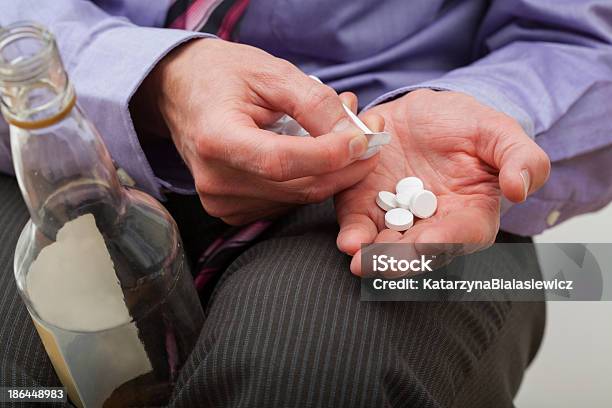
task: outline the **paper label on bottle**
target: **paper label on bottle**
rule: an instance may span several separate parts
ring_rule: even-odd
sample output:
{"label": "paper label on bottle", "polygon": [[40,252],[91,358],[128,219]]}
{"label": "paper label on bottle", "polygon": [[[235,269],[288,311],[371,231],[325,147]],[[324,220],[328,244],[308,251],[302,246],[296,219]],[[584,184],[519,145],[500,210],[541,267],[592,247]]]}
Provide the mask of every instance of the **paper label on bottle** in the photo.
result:
{"label": "paper label on bottle", "polygon": [[34,319],[37,329],[59,377],[69,391],[68,395],[82,406],[101,407],[117,388],[129,381],[149,372],[153,369],[136,325],[132,320],[109,252],[92,214],[86,214],[68,222],[58,231],[56,241],[42,249],[37,258],[31,265],[27,278],[26,289],[38,320]]}
{"label": "paper label on bottle", "polygon": [[93,214],[84,214],[68,222],[57,232],[56,241],[42,249],[31,265],[27,277],[26,289],[33,306],[41,320],[66,330],[91,332],[117,327],[131,320],[122,289],[104,239],[96,224]]}

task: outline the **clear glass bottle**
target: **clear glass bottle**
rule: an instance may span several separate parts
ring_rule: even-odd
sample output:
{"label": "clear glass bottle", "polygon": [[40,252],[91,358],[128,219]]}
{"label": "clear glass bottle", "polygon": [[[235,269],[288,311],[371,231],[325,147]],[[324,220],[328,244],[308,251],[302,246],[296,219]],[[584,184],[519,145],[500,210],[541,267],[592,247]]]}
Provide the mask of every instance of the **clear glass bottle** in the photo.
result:
{"label": "clear glass bottle", "polygon": [[3,114],[10,126],[12,157],[16,175],[31,218],[21,233],[16,250],[14,268],[18,287],[58,375],[75,405],[90,407],[160,405],[167,401],[178,372],[194,346],[203,324],[203,313],[186,260],[176,224],[168,213],[156,200],[144,193],[121,185],[109,154],[95,128],[85,117],[75,101],[75,94],[63,67],[54,38],[46,29],[33,23],[21,23],[0,29],[0,94]]}

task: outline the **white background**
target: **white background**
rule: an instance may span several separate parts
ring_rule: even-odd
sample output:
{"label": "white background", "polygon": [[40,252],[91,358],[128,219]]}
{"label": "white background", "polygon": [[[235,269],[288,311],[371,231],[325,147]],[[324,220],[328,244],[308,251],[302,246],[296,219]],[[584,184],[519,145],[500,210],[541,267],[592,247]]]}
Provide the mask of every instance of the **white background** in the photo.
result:
{"label": "white background", "polygon": [[[542,346],[535,360],[527,373],[515,402],[517,408],[612,408],[612,302],[548,302],[547,307],[547,325]],[[536,237],[536,242],[585,242],[612,242],[612,204],[603,210],[593,214],[577,217],[559,225]]]}

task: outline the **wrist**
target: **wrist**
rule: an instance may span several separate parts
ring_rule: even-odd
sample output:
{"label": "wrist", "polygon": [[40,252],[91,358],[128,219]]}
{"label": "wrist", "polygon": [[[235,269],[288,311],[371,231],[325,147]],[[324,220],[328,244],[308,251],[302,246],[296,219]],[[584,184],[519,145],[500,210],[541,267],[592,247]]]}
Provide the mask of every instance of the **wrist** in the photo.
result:
{"label": "wrist", "polygon": [[153,138],[170,138],[171,134],[168,124],[167,115],[167,107],[171,105],[174,96],[177,81],[181,75],[181,65],[185,52],[198,42],[209,38],[195,38],[182,43],[171,51],[157,63],[142,82],[130,102],[130,110],[136,131],[141,141]]}

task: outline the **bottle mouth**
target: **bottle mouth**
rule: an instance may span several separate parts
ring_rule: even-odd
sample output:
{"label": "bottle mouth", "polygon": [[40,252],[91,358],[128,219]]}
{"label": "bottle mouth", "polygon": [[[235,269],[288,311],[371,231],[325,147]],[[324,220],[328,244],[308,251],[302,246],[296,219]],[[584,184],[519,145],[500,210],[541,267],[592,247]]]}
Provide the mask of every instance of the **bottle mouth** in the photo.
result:
{"label": "bottle mouth", "polygon": [[45,72],[54,55],[55,43],[53,35],[42,26],[34,22],[25,21],[16,23],[0,28],[0,84],[7,84],[34,80]]}
{"label": "bottle mouth", "polygon": [[34,22],[16,22],[6,27],[0,27],[0,109],[7,122],[17,127],[27,129],[37,129],[49,126],[63,119],[70,113],[75,102],[74,92],[68,80],[64,70],[53,34],[44,27]]}

